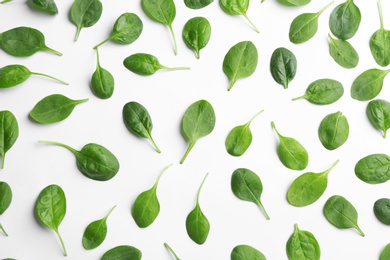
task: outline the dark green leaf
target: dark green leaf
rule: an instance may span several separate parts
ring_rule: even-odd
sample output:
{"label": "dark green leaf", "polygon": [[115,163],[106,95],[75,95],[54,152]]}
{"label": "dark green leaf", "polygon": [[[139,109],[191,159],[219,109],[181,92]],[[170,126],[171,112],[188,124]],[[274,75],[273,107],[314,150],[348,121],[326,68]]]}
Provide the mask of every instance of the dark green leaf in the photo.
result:
{"label": "dark green leaf", "polygon": [[357,65],[359,61],[359,56],[357,52],[349,42],[343,40],[339,40],[332,38],[330,34],[328,34],[329,42],[329,50],[330,54],[336,63],[345,68],[355,68]]}
{"label": "dark green leaf", "polygon": [[212,3],[215,0],[184,0],[185,5],[189,8],[192,9],[200,9],[205,7]]}
{"label": "dark green leaf", "polygon": [[339,111],[339,112],[328,114],[321,122],[318,131],[318,135],[321,142],[324,147],[329,150],[333,150],[336,149],[342,145],[347,141],[349,134],[349,125],[347,120],[345,116]]}
{"label": "dark green leaf", "polygon": [[53,15],[58,14],[58,9],[54,0],[28,0],[29,5],[36,9],[41,11]]}
{"label": "dark green leaf", "polygon": [[319,260],[321,255],[320,247],[316,239],[312,233],[308,231],[302,230],[299,229],[297,224],[295,224],[293,233],[288,240],[286,245],[286,249],[289,260],[315,260]]}
{"label": "dark green leaf", "polygon": [[189,20],[188,20],[183,29],[182,36],[185,43],[189,48],[195,51],[198,59],[200,58],[200,50],[206,46],[209,41],[211,33],[211,27],[209,22],[206,18],[202,17],[195,17]]}
{"label": "dark green leaf", "polygon": [[238,246],[234,247],[231,253],[230,258],[232,260],[266,260],[266,258],[261,252],[254,248],[248,245],[236,245]]}
{"label": "dark green leaf", "polygon": [[390,71],[390,69],[388,70],[373,69],[369,69],[360,74],[354,81],[351,88],[351,96],[355,99],[361,101],[365,101],[370,100],[376,97],[380,92],[382,90],[384,79]]}
{"label": "dark green leaf", "polygon": [[109,250],[102,256],[101,260],[141,260],[142,256],[142,252],[136,248],[131,246],[123,245],[122,246],[118,246]]}
{"label": "dark green leaf", "polygon": [[75,40],[76,42],[78,38],[82,28],[90,27],[97,23],[101,16],[103,8],[102,3],[98,0],[74,0],[69,13],[69,18],[73,24],[78,28],[76,33]]}
{"label": "dark green leaf", "polygon": [[342,40],[347,40],[353,37],[357,31],[359,27],[361,19],[361,15],[360,10],[355,4],[353,0],[347,0],[347,1],[338,5],[332,12],[330,16],[329,22],[329,26],[332,33],[338,38]]}
{"label": "dark green leaf", "polygon": [[19,135],[19,130],[18,123],[13,113],[7,110],[3,110],[5,111],[0,111],[0,153],[2,159],[2,163],[1,168],[4,168],[6,154],[11,147],[13,146],[17,139]]}
{"label": "dark green leaf", "polygon": [[111,97],[114,91],[114,86],[115,84],[114,79],[111,73],[105,69],[101,67],[100,62],[98,49],[96,49],[97,59],[97,66],[95,71],[92,76],[91,83],[91,90],[94,95],[99,98],[103,99],[107,99]]}
{"label": "dark green leaf", "polygon": [[306,90],[305,95],[292,99],[294,101],[300,99],[305,99],[314,104],[324,105],[333,103],[340,99],[344,92],[344,89],[341,83],[335,80],[331,79],[320,79],[311,83]]}
{"label": "dark green leaf", "polygon": [[[244,16],[244,17],[251,25],[256,32],[259,33],[258,29],[248,17],[246,13],[248,9],[249,4],[249,0],[220,0],[219,3],[222,10],[226,13],[233,16],[240,15]],[[263,3],[264,0],[262,0]]]}
{"label": "dark green leaf", "polygon": [[389,130],[390,126],[390,103],[384,100],[378,99],[379,100],[374,100],[369,102],[367,106],[366,113],[368,118],[370,122],[374,127],[375,128],[382,131],[383,133],[383,137],[386,138],[386,133],[388,128]]}
{"label": "dark green leaf", "polygon": [[[0,181],[0,216],[8,209],[11,203],[12,199],[12,191],[9,185],[5,182]],[[0,225],[0,229],[7,237],[8,235],[7,233],[1,224]]]}
{"label": "dark green leaf", "polygon": [[371,154],[359,160],[355,166],[355,174],[358,178],[367,183],[372,184],[377,184],[387,182],[390,178],[390,156],[383,154]]}
{"label": "dark green leaf", "polygon": [[383,67],[388,66],[390,63],[390,30],[386,30],[384,27],[383,14],[381,2],[382,1],[378,0],[379,11],[380,17],[380,29],[378,30],[371,36],[370,41],[370,49],[373,56],[378,65],[379,65]]}
{"label": "dark green leaf", "polygon": [[292,52],[285,48],[277,48],[273,53],[271,57],[270,66],[271,75],[277,83],[283,85],[286,90],[289,83],[294,79],[297,69],[297,61],[295,56]]}
{"label": "dark green leaf", "polygon": [[382,199],[378,199],[374,204],[374,208],[373,208],[375,216],[376,216],[378,220],[384,224],[389,225],[390,225],[390,199],[386,198],[380,198]]}

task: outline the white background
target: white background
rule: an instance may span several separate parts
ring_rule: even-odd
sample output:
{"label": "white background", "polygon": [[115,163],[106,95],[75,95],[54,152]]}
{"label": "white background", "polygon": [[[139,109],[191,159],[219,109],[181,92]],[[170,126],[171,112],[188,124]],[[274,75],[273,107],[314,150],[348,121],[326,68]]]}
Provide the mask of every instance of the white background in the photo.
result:
{"label": "white background", "polygon": [[[64,259],[59,242],[54,232],[38,225],[33,216],[34,203],[40,191],[49,184],[59,184],[65,192],[67,200],[67,213],[59,229],[65,242],[69,255],[66,259],[100,259],[104,252],[116,246],[126,244],[140,248],[144,259],[172,259],[162,244],[167,241],[182,260],[229,259],[232,248],[239,244],[247,244],[259,249],[269,260],[287,259],[285,246],[296,222],[302,230],[312,231],[320,244],[322,259],[377,259],[384,246],[390,242],[390,228],[380,223],[374,216],[373,205],[378,198],[390,197],[389,184],[369,185],[359,180],[354,173],[354,166],[359,159],[372,153],[389,153],[389,139],[383,139],[380,132],[371,127],[365,114],[367,102],[359,102],[350,98],[350,87],[354,79],[362,72],[370,68],[378,68],[369,50],[369,38],[379,27],[379,17],[376,0],[355,0],[363,16],[358,32],[350,41],[360,55],[359,65],[350,71],[337,65],[329,55],[327,35],[329,31],[328,22],[331,10],[343,1],[337,1],[320,16],[318,33],[305,44],[295,45],[289,42],[288,33],[291,21],[302,12],[317,12],[330,1],[317,0],[304,7],[286,7],[273,0],[252,0],[247,14],[261,31],[258,35],[242,17],[226,15],[220,8],[217,0],[204,9],[196,10],[187,9],[182,0],[176,0],[177,16],[172,25],[177,37],[179,55],[174,55],[168,28],[152,21],[143,12],[138,1],[103,0],[103,13],[96,26],[82,29],[78,42],[74,42],[76,28],[67,18],[72,1],[56,1],[60,14],[52,16],[30,10],[24,1],[16,0],[0,6],[0,32],[23,25],[37,28],[45,34],[47,46],[63,52],[62,57],[42,51],[28,58],[15,58],[0,50],[0,67],[12,64],[23,64],[33,71],[50,74],[69,82],[69,87],[35,75],[17,87],[0,90],[0,110],[11,110],[19,121],[20,136],[7,155],[4,169],[0,171],[0,178],[11,186],[14,196],[10,207],[0,218],[10,237],[0,236],[0,258],[10,257],[24,260],[37,259]],[[99,49],[101,65],[112,73],[115,79],[115,92],[109,100],[100,100],[91,94],[89,82],[96,65],[96,57],[92,47],[108,37],[116,19],[124,12],[135,12],[143,22],[144,28],[141,37],[131,45],[120,45],[108,42]],[[90,142],[99,143],[113,152],[120,162],[120,171],[111,181],[97,182],[83,176],[77,169],[74,156],[62,148],[37,143],[41,139],[63,142],[77,149]],[[180,121],[188,106],[199,99],[206,99],[214,106],[217,120],[215,130],[208,136],[199,140],[183,165],[178,164],[187,147],[180,133]],[[291,182],[305,171],[322,172],[338,159],[339,163],[329,175],[328,188],[320,199],[310,206],[299,208],[288,205],[286,193]],[[231,92],[227,91],[228,81],[222,70],[223,59],[230,47],[243,40],[251,40],[259,51],[259,62],[255,73],[249,78],[238,80]],[[56,92],[74,99],[90,98],[88,102],[78,106],[65,121],[49,125],[39,125],[28,120],[28,114],[35,104],[44,97]],[[240,167],[250,168],[260,176],[264,189],[261,199],[271,218],[268,222],[255,204],[239,200],[232,194],[230,186],[231,172]],[[138,228],[131,216],[130,207],[139,193],[151,187],[162,169],[170,163],[175,164],[162,176],[157,192],[161,206],[161,211],[154,223],[146,229]],[[362,237],[354,230],[340,230],[328,223],[322,213],[323,204],[331,196],[337,194],[346,197],[356,208],[359,214],[359,224],[367,237]],[[162,151],[159,155],[146,140],[137,138],[128,132],[122,121],[122,106],[129,101],[137,101],[148,109],[154,123],[153,136]],[[309,151],[309,166],[302,172],[289,170],[279,162],[276,152],[277,138],[270,125],[272,119],[282,135],[297,138]],[[337,150],[328,151],[320,143],[317,132],[320,121],[328,114],[341,110],[350,123],[350,135],[348,141]],[[346,89],[343,97],[334,104],[323,106],[314,105],[304,100],[291,102],[291,98],[302,95],[311,82],[321,78],[331,78],[340,81]],[[185,217],[193,209],[197,190],[206,172],[210,173],[200,196],[200,206],[212,225],[206,244],[200,246],[191,241],[185,230]],[[272,79],[269,70],[270,55],[278,47],[286,47],[296,55],[298,62],[297,75],[286,90]],[[195,16],[204,16],[211,22],[212,30],[210,42],[201,52],[200,61],[181,39],[181,31],[186,21]],[[138,76],[127,70],[122,64],[124,58],[139,51],[154,54],[165,66],[190,66],[190,71],[160,71],[149,77]],[[235,126],[243,124],[262,108],[266,111],[252,122],[253,142],[245,154],[237,159],[226,152],[224,144],[228,132]],[[87,251],[81,245],[82,234],[89,223],[103,217],[113,205],[118,205],[108,220],[108,234],[103,244],[95,250]],[[383,0],[385,28],[390,28],[390,2]],[[388,99],[390,91],[388,78],[378,98]]]}

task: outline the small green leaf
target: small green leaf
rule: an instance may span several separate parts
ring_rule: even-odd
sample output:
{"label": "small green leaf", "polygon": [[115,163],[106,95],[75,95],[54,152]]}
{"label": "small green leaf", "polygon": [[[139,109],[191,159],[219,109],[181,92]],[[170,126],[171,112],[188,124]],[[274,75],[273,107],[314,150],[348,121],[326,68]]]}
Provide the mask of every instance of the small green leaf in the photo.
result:
{"label": "small green leaf", "polygon": [[69,12],[69,18],[72,23],[77,26],[77,33],[76,31],[75,41],[77,41],[82,28],[90,27],[97,23],[101,16],[103,9],[102,3],[98,0],[74,0],[74,1]]}
{"label": "small green leaf", "polygon": [[384,100],[378,99],[379,100],[374,100],[369,102],[367,106],[366,113],[369,120],[373,127],[383,132],[383,137],[386,138],[386,133],[387,131],[390,127],[390,103]]}
{"label": "small green leaf", "polygon": [[373,208],[375,216],[376,216],[379,221],[386,225],[390,225],[390,199],[386,198],[380,198],[382,199],[378,199],[374,204],[374,208]]}
{"label": "small green leaf", "polygon": [[330,34],[328,34],[329,42],[329,51],[331,56],[334,60],[337,63],[341,66],[348,69],[353,68],[355,68],[358,64],[359,60],[359,56],[357,52],[350,43],[344,40],[339,40],[332,38]]}
{"label": "small green leaf", "polygon": [[202,17],[194,17],[186,22],[183,29],[182,36],[184,41],[188,48],[194,50],[198,59],[200,58],[200,50],[206,46],[209,41],[211,33],[211,27],[209,22],[206,18]]}
{"label": "small green leaf", "polygon": [[377,184],[387,182],[390,178],[390,156],[383,154],[371,154],[359,160],[356,164],[354,170],[357,177],[363,181],[370,184]]}
{"label": "small green leaf", "polygon": [[232,260],[266,260],[266,257],[259,251],[253,247],[252,247],[248,245],[238,245],[234,247],[231,253],[230,258]]}
{"label": "small green leaf", "polygon": [[354,81],[351,88],[351,98],[361,101],[365,101],[370,100],[376,97],[380,92],[382,90],[384,79],[390,71],[390,69],[386,70],[374,69],[369,69],[360,74]]}
{"label": "small green leaf", "polygon": [[111,97],[114,91],[114,88],[115,84],[114,79],[111,73],[105,69],[101,67],[100,62],[98,49],[96,49],[97,61],[97,66],[95,71],[92,76],[91,83],[91,90],[94,95],[99,98],[103,99],[107,99]]}
{"label": "small green leaf", "polygon": [[389,245],[388,243],[382,251],[380,255],[380,259],[378,260],[386,260],[390,259],[390,242]]}
{"label": "small green leaf", "polygon": [[0,154],[2,159],[2,163],[1,168],[3,169],[4,167],[6,154],[16,141],[19,135],[19,130],[18,123],[13,113],[7,110],[3,110],[5,111],[0,111]]}
{"label": "small green leaf", "polygon": [[335,7],[330,16],[329,21],[329,26],[332,33],[338,38],[342,40],[347,40],[353,37],[357,31],[359,27],[361,20],[361,15],[360,10],[355,4],[353,0],[347,0],[346,2],[342,3]]}
{"label": "small green leaf", "polygon": [[250,24],[257,33],[261,32],[260,31],[248,17],[247,14],[246,15],[249,5],[249,0],[220,0],[219,3],[222,10],[226,13],[233,16],[242,15]]}
{"label": "small green leaf", "polygon": [[271,57],[270,66],[271,75],[277,83],[282,85],[286,90],[290,82],[294,79],[297,69],[297,61],[295,55],[289,50],[285,48],[277,48],[273,53]]}
{"label": "small green leaf", "polygon": [[126,245],[122,245],[116,247],[109,250],[102,256],[101,260],[141,260],[142,256],[142,252],[138,249],[134,247]]}
{"label": "small green leaf", "polygon": [[321,255],[320,247],[316,239],[312,233],[308,231],[302,230],[299,229],[297,224],[295,224],[293,233],[288,240],[286,246],[287,255],[289,260],[301,260],[306,259],[315,260],[319,260]]}
{"label": "small green leaf", "polygon": [[335,102],[341,98],[344,92],[344,88],[340,82],[332,79],[320,79],[311,83],[306,90],[305,95],[292,99],[293,101],[301,99],[305,99],[314,104],[322,105],[331,104]]}
{"label": "small green leaf", "polygon": [[390,30],[386,30],[384,27],[383,14],[381,2],[382,1],[378,0],[378,4],[380,17],[380,29],[378,30],[371,36],[370,41],[370,49],[373,56],[378,65],[379,65],[383,67],[388,66],[390,63]]}
{"label": "small green leaf", "polygon": [[34,8],[48,14],[54,15],[58,14],[58,9],[54,0],[28,0],[28,4]]}
{"label": "small green leaf", "polygon": [[[11,203],[12,199],[12,191],[8,183],[0,181],[0,216],[8,209]],[[8,235],[3,226],[0,223],[0,229],[7,237]]]}
{"label": "small green leaf", "polygon": [[318,131],[318,135],[321,142],[324,147],[329,150],[335,150],[346,142],[348,138],[349,134],[349,125],[347,120],[345,116],[339,111],[328,115],[321,121]]}

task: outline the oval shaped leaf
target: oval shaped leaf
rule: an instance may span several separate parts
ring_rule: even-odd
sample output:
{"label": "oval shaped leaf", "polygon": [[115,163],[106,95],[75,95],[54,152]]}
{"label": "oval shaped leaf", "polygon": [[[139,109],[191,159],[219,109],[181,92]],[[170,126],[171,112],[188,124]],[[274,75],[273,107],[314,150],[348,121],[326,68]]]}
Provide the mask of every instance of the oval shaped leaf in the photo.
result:
{"label": "oval shaped leaf", "polygon": [[215,0],[184,0],[185,5],[189,8],[192,9],[200,9],[205,7],[212,3]]}
{"label": "oval shaped leaf", "polygon": [[308,4],[312,1],[310,0],[278,0],[279,3],[289,6],[303,6]]}
{"label": "oval shaped leaf", "polygon": [[384,79],[390,71],[390,69],[388,70],[373,69],[369,69],[360,74],[354,81],[351,88],[351,97],[357,100],[361,101],[365,101],[370,100],[374,98],[379,94],[382,89]]}
{"label": "oval shaped leaf", "polygon": [[58,9],[55,2],[52,0],[28,0],[28,4],[34,8],[43,12],[53,15],[58,14]]}
{"label": "oval shaped leaf", "polygon": [[297,69],[297,61],[295,55],[289,50],[285,48],[277,48],[273,53],[271,57],[270,66],[271,75],[277,83],[282,85],[286,89],[288,88],[288,84],[294,79]]}
{"label": "oval shaped leaf", "polygon": [[[11,203],[12,199],[12,191],[8,183],[0,181],[0,216],[8,209]],[[7,237],[8,235],[1,223],[0,225],[0,229]]]}
{"label": "oval shaped leaf", "polygon": [[384,249],[383,249],[381,253],[380,258],[379,260],[385,260],[390,259],[390,243],[386,245]]}
{"label": "oval shaped leaf", "polygon": [[76,35],[74,40],[77,41],[82,28],[86,27],[90,27],[97,23],[101,16],[103,8],[102,3],[98,0],[74,0],[74,1],[69,12],[69,18],[72,23],[76,25],[77,29]]}
{"label": "oval shaped leaf", "polygon": [[209,41],[211,33],[211,27],[209,22],[206,18],[202,17],[194,17],[186,22],[183,29],[182,36],[184,41],[188,48],[194,50],[198,59],[200,58],[200,50],[206,46]]}
{"label": "oval shaped leaf", "polygon": [[6,154],[16,141],[19,135],[19,130],[18,123],[13,113],[7,110],[3,110],[5,111],[0,111],[0,153],[2,159],[2,163],[1,168],[4,168]]}
{"label": "oval shaped leaf", "polygon": [[360,10],[355,4],[353,0],[347,0],[347,1],[338,5],[332,12],[330,16],[329,22],[329,26],[332,33],[338,38],[342,40],[346,40],[352,38],[358,30],[360,23],[361,19],[361,15]]}
{"label": "oval shaped leaf", "polygon": [[142,252],[138,249],[134,247],[126,245],[122,245],[116,247],[109,250],[102,256],[101,260],[130,260],[128,259],[135,260],[141,260],[142,256]]}
{"label": "oval shaped leaf", "polygon": [[334,60],[337,63],[341,66],[348,69],[353,68],[355,68],[358,64],[359,60],[359,56],[357,52],[349,42],[343,40],[339,40],[332,38],[330,34],[328,34],[329,42],[329,51],[331,56]]}
{"label": "oval shaped leaf", "polygon": [[390,103],[384,100],[378,99],[380,100],[374,100],[369,102],[367,106],[366,113],[369,120],[373,127],[383,132],[383,137],[386,138],[386,133],[388,128],[389,130],[390,126]]}
{"label": "oval shaped leaf", "polygon": [[[250,24],[257,33],[259,33],[258,29],[254,24],[248,17],[246,13],[248,9],[249,5],[249,0],[220,0],[219,3],[222,10],[226,13],[230,15],[236,16],[237,15],[242,15]],[[263,3],[264,0],[262,0]]]}
{"label": "oval shaped leaf", "polygon": [[314,104],[322,105],[331,104],[335,102],[340,99],[344,92],[344,88],[340,82],[332,79],[320,79],[311,83],[305,91],[305,95],[292,99],[294,101],[300,99],[305,99]]}
{"label": "oval shaped leaf", "polygon": [[333,150],[336,149],[342,145],[347,141],[349,134],[349,125],[347,120],[345,116],[340,112],[333,113],[326,116],[321,122],[318,131],[318,135],[321,142],[324,147],[329,150]]}
{"label": "oval shaped leaf", "polygon": [[316,239],[312,233],[308,231],[302,230],[299,229],[297,224],[295,224],[293,233],[288,240],[286,245],[286,249],[289,260],[299,260],[306,259],[315,260],[319,260],[321,255],[320,247]]}
{"label": "oval shaped leaf", "polygon": [[383,154],[371,154],[359,160],[356,164],[354,170],[357,177],[363,181],[370,184],[377,184],[387,182],[390,178],[390,156]]}
{"label": "oval shaped leaf", "polygon": [[92,76],[91,83],[91,90],[94,95],[99,98],[103,99],[107,99],[111,97],[114,91],[114,86],[115,84],[114,79],[111,73],[105,69],[101,67],[100,62],[98,49],[96,49],[97,59],[97,66],[95,71]]}
{"label": "oval shaped leaf", "polygon": [[381,2],[382,1],[378,0],[378,4],[380,17],[380,29],[378,30],[371,36],[370,41],[370,49],[373,56],[378,65],[379,65],[383,67],[388,66],[390,63],[390,30],[386,30],[384,27],[383,14]]}
{"label": "oval shaped leaf", "polygon": [[236,245],[238,246],[234,247],[231,253],[230,258],[232,260],[266,260],[266,257],[259,251],[253,247],[252,247],[248,245]]}
{"label": "oval shaped leaf", "polygon": [[382,199],[378,199],[374,204],[373,210],[375,215],[379,221],[386,225],[390,225],[390,199],[386,198],[380,198]]}

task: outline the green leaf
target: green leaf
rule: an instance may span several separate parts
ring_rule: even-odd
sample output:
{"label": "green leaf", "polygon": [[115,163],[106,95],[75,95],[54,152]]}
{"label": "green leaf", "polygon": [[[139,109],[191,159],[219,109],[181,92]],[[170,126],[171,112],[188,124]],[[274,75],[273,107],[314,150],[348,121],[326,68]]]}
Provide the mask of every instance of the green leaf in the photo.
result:
{"label": "green leaf", "polygon": [[383,132],[383,137],[386,138],[386,133],[388,128],[389,130],[390,126],[390,104],[389,102],[384,100],[378,99],[379,100],[374,100],[369,102],[367,106],[366,113],[369,120],[373,127]]}
{"label": "green leaf", "polygon": [[152,119],[148,112],[146,108],[137,102],[133,101],[134,102],[129,102],[124,105],[122,112],[123,117],[123,121],[128,130],[135,135],[139,137],[149,139],[152,144],[157,152],[162,153],[154,141],[151,134],[153,127]]}
{"label": "green leaf", "polygon": [[212,132],[215,126],[216,119],[213,107],[208,101],[204,100],[199,100],[190,105],[184,114],[181,123],[181,133],[184,139],[188,142],[188,146],[187,150],[182,158],[180,162],[182,164],[198,140],[199,139],[208,135]]}
{"label": "green leaf", "polygon": [[13,113],[7,110],[3,110],[5,111],[0,111],[0,153],[2,159],[2,163],[1,168],[3,169],[4,167],[6,154],[16,141],[19,135],[19,130],[18,123]]}
{"label": "green leaf", "polygon": [[318,135],[321,142],[324,147],[329,150],[335,150],[346,142],[348,138],[349,134],[349,125],[347,120],[345,116],[339,111],[328,115],[321,121],[318,131]]}
{"label": "green leaf", "polygon": [[328,34],[329,42],[329,51],[331,56],[334,60],[337,63],[341,66],[348,69],[356,67],[359,61],[359,56],[357,52],[349,42],[343,40],[339,40],[332,38],[330,34]]}
{"label": "green leaf", "polygon": [[212,3],[215,0],[184,0],[185,5],[189,8],[192,9],[200,9],[205,7]]}
{"label": "green leaf", "polygon": [[[0,181],[0,216],[8,209],[11,203],[12,199],[12,191],[8,183]],[[7,237],[8,235],[3,226],[0,223],[0,229]]]}
{"label": "green leaf", "polygon": [[206,242],[210,229],[210,224],[208,220],[202,211],[199,204],[199,198],[201,190],[208,175],[208,173],[207,173],[204,178],[199,188],[197,195],[195,208],[189,213],[186,219],[186,227],[187,233],[192,240],[196,243],[198,244],[202,244]]}
{"label": "green leaf", "polygon": [[284,5],[291,6],[303,6],[308,4],[312,1],[310,0],[278,0],[278,2]]}
{"label": "green leaf", "polygon": [[66,213],[66,200],[64,192],[60,186],[54,184],[46,187],[41,191],[36,201],[35,206],[35,214],[39,222],[46,227],[53,230],[57,235],[61,243],[65,257],[67,254],[65,246],[58,230],[59,227]]}
{"label": "green leaf", "polygon": [[354,81],[351,88],[351,98],[361,101],[365,101],[370,100],[376,97],[380,92],[382,90],[384,79],[390,71],[390,69],[386,70],[374,69],[369,69],[360,74]]}
{"label": "green leaf", "polygon": [[152,224],[158,215],[160,210],[160,206],[158,198],[156,193],[158,184],[160,179],[162,175],[172,164],[170,164],[163,169],[157,179],[155,183],[151,189],[145,191],[138,195],[132,206],[131,211],[133,218],[138,226],[141,228],[145,228]]}
{"label": "green leaf", "polygon": [[300,260],[307,259],[314,260],[319,260],[321,255],[320,247],[316,239],[312,233],[308,231],[302,230],[299,229],[297,224],[295,224],[293,233],[288,240],[286,246],[287,255],[289,260]]}
{"label": "green leaf", "polygon": [[114,79],[111,73],[105,69],[101,67],[100,62],[98,49],[96,49],[97,59],[97,66],[95,71],[92,76],[91,83],[91,90],[94,95],[99,98],[103,99],[107,99],[111,97],[114,91],[114,86],[115,84]]}
{"label": "green leaf", "polygon": [[270,67],[271,74],[275,81],[286,89],[288,88],[288,84],[294,79],[297,69],[297,61],[295,56],[290,50],[281,47],[276,49],[271,56]]}
{"label": "green leaf", "polygon": [[287,199],[290,204],[294,206],[301,207],[309,205],[313,203],[319,199],[325,191],[327,187],[328,179],[328,175],[331,170],[335,167],[338,162],[338,159],[330,168],[323,172],[319,173],[307,172],[301,175],[294,180],[290,186],[287,193]]}
{"label": "green leaf", "polygon": [[171,254],[174,259],[176,260],[180,260],[180,259],[176,254],[172,248],[166,243],[164,243],[164,245]]}
{"label": "green leaf", "polygon": [[371,154],[359,160],[356,164],[354,170],[357,177],[363,181],[370,184],[377,184],[387,182],[390,178],[390,156],[383,154]]}
{"label": "green leaf", "polygon": [[231,253],[230,258],[232,260],[266,260],[266,257],[259,251],[253,247],[252,247],[248,245],[238,245],[234,247]]}
{"label": "green leaf", "polygon": [[122,245],[116,247],[109,250],[102,256],[101,260],[141,260],[142,256],[142,252],[138,249],[134,247],[126,245]]}
{"label": "green leaf", "polygon": [[386,198],[380,198],[382,199],[378,199],[374,204],[373,210],[375,215],[379,221],[386,225],[390,225],[390,199]]}
{"label": "green leaf", "polygon": [[34,8],[41,11],[49,14],[54,15],[58,14],[58,9],[54,0],[28,0],[28,4]]}
{"label": "green leaf", "polygon": [[[259,30],[248,17],[246,13],[247,13],[248,8],[249,4],[249,0],[220,0],[219,3],[222,10],[226,13],[233,16],[242,15],[250,24],[257,33],[261,32]],[[264,0],[262,0],[263,3]]]}
{"label": "green leaf", "polygon": [[264,214],[269,221],[270,218],[267,213],[261,202],[261,195],[263,191],[263,186],[261,181],[257,174],[252,171],[248,169],[244,168],[239,168],[234,171],[231,178],[231,188],[235,196],[240,199],[246,201],[252,202],[256,204]]}
{"label": "green leaf", "polygon": [[102,244],[102,243],[105,239],[107,232],[107,219],[116,206],[114,206],[105,216],[104,218],[94,221],[88,225],[84,232],[82,240],[83,247],[88,250],[94,249],[95,248]]}
{"label": "green leaf", "polygon": [[353,0],[347,0],[346,2],[342,3],[335,7],[330,16],[329,22],[329,26],[332,33],[338,38],[342,40],[347,40],[353,37],[357,31],[359,27],[361,20],[361,15],[360,10],[355,4]]}
{"label": "green leaf", "polygon": [[390,30],[386,30],[384,27],[383,14],[381,2],[382,1],[378,0],[378,4],[380,17],[380,29],[378,30],[371,36],[370,41],[370,49],[373,56],[378,65],[379,65],[383,67],[388,66],[390,63]]}
{"label": "green leaf", "polygon": [[308,154],[305,148],[296,140],[294,138],[286,137],[280,134],[276,128],[274,122],[270,122],[277,135],[279,140],[279,143],[277,147],[277,153],[280,161],[288,168],[294,170],[302,170],[306,168],[308,164]]}
{"label": "green leaf", "polygon": [[188,48],[194,50],[198,59],[200,58],[200,50],[206,46],[209,41],[211,33],[211,27],[209,22],[206,18],[202,17],[194,17],[186,22],[183,29],[182,36],[184,41]]}
{"label": "green leaf", "polygon": [[382,251],[380,255],[380,259],[378,260],[386,260],[390,259],[390,242],[389,245],[388,243]]}
{"label": "green leaf", "polygon": [[77,41],[82,28],[90,27],[97,23],[101,16],[103,9],[102,3],[98,0],[74,0],[69,13],[69,18],[72,23],[77,26],[77,33],[76,31],[75,41]]}
{"label": "green leaf", "polygon": [[223,62],[223,70],[230,82],[228,89],[229,92],[233,86],[238,79],[244,78],[248,77],[252,75],[256,69],[258,61],[258,54],[257,49],[254,44],[250,41],[242,41],[231,47],[225,56]]}

